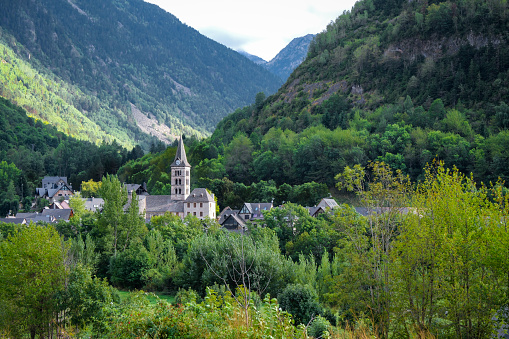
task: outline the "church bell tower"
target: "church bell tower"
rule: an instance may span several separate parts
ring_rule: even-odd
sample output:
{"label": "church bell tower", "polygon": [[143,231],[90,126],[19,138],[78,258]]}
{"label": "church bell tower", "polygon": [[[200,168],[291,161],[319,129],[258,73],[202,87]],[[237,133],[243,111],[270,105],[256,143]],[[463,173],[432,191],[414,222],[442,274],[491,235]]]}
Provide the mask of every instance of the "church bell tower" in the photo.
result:
{"label": "church bell tower", "polygon": [[186,200],[190,193],[190,173],[191,165],[188,163],[183,142],[182,135],[179,141],[177,150],[174,161],[171,165],[171,200],[177,201],[181,201]]}

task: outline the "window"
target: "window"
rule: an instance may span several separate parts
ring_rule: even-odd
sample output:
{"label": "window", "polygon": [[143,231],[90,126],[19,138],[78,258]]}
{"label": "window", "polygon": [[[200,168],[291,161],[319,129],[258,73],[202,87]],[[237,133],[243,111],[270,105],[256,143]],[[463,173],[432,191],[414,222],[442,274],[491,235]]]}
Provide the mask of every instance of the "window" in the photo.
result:
{"label": "window", "polygon": [[245,215],[245,218],[246,220],[249,219],[249,215]]}
{"label": "window", "polygon": [[187,208],[190,208],[190,203],[187,203]]}
{"label": "window", "polygon": [[179,187],[179,194],[181,194],[181,189]]}
{"label": "window", "polygon": [[193,215],[196,216],[196,212],[193,212]]}
{"label": "window", "polygon": [[196,203],[192,204],[195,205],[192,207],[196,208]]}
{"label": "window", "polygon": [[203,208],[203,203],[200,203],[200,208]]}
{"label": "window", "polygon": [[200,212],[200,217],[203,217],[203,212]]}

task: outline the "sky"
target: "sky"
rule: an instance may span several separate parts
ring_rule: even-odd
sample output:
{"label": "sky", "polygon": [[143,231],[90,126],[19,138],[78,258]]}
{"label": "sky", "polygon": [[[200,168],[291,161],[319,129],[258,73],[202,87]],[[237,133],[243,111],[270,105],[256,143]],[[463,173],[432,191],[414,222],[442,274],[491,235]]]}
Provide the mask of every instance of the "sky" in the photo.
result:
{"label": "sky", "polygon": [[322,32],[330,22],[334,20],[346,10],[350,10],[356,0],[253,0],[144,0],[155,4],[176,16],[180,21],[197,30],[202,34],[237,51],[245,51],[269,61],[294,38],[301,37],[310,33],[314,34]]}

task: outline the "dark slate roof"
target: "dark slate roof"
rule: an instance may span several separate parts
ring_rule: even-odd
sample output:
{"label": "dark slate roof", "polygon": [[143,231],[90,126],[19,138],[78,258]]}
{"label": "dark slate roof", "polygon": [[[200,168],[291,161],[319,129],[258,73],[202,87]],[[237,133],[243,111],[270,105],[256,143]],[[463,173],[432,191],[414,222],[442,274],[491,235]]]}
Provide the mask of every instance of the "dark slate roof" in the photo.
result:
{"label": "dark slate roof", "polygon": [[72,210],[73,209],[44,209],[41,213],[42,216],[51,216],[55,218],[57,220],[69,220],[71,216]]}
{"label": "dark slate roof", "polygon": [[37,213],[17,213],[16,216],[16,218],[22,218],[29,219],[34,218],[39,214]]}
{"label": "dark slate roof", "polygon": [[195,188],[187,198],[185,201],[186,203],[191,202],[189,203],[198,202],[212,202],[214,201],[214,197],[204,188]]}
{"label": "dark slate roof", "polygon": [[324,209],[320,206],[316,206],[314,207],[306,207],[306,208],[309,212],[310,216],[315,217],[317,216],[320,211],[324,212]]}
{"label": "dark slate roof", "polygon": [[[232,219],[238,224],[237,227],[229,227],[225,225],[223,227],[226,229],[231,230],[240,229],[244,229],[246,226],[245,222],[239,216],[235,214],[232,214],[225,218],[225,221]],[[223,223],[224,225],[224,222]]]}
{"label": "dark slate roof", "polygon": [[21,218],[15,217],[16,218],[9,217],[11,218],[0,218],[0,222],[9,223],[18,224],[22,224],[26,223],[26,219],[25,218]]}
{"label": "dark slate roof", "polygon": [[139,187],[141,187],[141,185],[137,184],[126,184],[124,185],[128,193],[129,192],[134,192],[132,191],[136,192]]}
{"label": "dark slate roof", "polygon": [[257,215],[261,214],[261,211],[268,210],[272,209],[273,205],[272,203],[245,203],[244,206],[248,209],[251,214],[257,214]]}
{"label": "dark slate roof", "polygon": [[50,215],[42,216],[44,215],[37,215],[37,216],[33,218],[27,219],[27,223],[33,222],[36,223],[41,222],[52,223],[56,221],[55,217],[54,217]]}
{"label": "dark slate roof", "polygon": [[227,218],[228,217],[233,214],[238,214],[239,210],[232,210],[229,206],[225,208],[224,208],[219,215],[218,222],[221,226]]}
{"label": "dark slate roof", "polygon": [[[187,160],[185,149],[183,142],[182,136],[181,135],[178,145],[177,150],[174,161],[171,165],[171,167],[191,167]],[[180,160],[180,164],[178,166],[176,163],[177,160]]]}
{"label": "dark slate roof", "polygon": [[146,201],[146,212],[167,212],[165,211],[174,212],[184,212],[184,206],[182,202],[178,201],[174,201],[171,199],[171,195],[150,195],[145,197]]}
{"label": "dark slate roof", "polygon": [[134,192],[138,195],[149,195],[144,185],[134,184],[126,184],[124,185],[128,193]]}
{"label": "dark slate roof", "polygon": [[55,176],[51,177],[49,176],[45,176],[42,180],[42,182],[43,188],[45,184],[55,184],[59,181],[61,180],[65,183],[67,184],[67,177],[63,177]]}

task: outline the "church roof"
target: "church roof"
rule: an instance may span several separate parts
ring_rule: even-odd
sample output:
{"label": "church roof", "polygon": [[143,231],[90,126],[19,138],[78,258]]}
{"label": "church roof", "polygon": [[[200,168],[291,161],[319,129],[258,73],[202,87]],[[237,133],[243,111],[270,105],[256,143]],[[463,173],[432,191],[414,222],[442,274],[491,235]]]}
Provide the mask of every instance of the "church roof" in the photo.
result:
{"label": "church roof", "polygon": [[187,198],[186,198],[185,202],[214,202],[214,197],[204,188],[195,188]]}
{"label": "church roof", "polygon": [[165,211],[174,212],[184,212],[184,208],[183,203],[179,201],[175,201],[171,200],[171,195],[150,195],[145,197],[146,201],[146,212],[167,212]]}
{"label": "church roof", "polygon": [[[174,161],[171,165],[171,167],[177,166],[182,167],[191,167],[187,160],[185,149],[182,136],[181,135],[178,145],[177,150]],[[181,163],[177,164],[177,159]]]}

